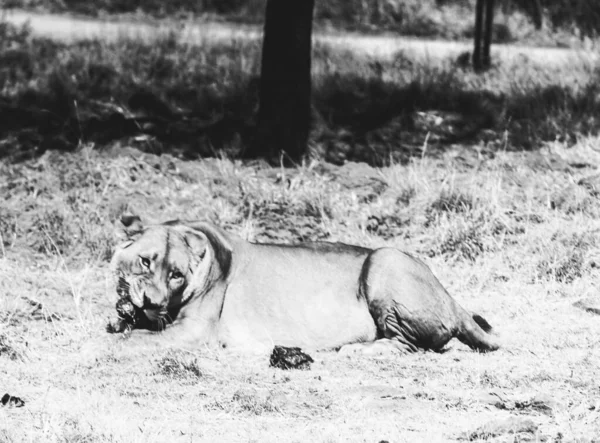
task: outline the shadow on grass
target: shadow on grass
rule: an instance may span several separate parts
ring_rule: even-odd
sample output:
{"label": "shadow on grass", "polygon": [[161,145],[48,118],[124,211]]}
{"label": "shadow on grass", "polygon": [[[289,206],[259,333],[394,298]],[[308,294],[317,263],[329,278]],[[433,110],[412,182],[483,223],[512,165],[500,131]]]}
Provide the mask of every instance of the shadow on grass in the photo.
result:
{"label": "shadow on grass", "polygon": [[[257,79],[261,48],[255,41],[202,47],[181,44],[175,34],[152,44],[129,41],[113,43],[86,41],[68,45],[31,37],[27,29],[0,24],[0,157],[16,161],[39,155],[49,149],[71,150],[86,142],[100,146],[120,141],[154,153],[169,153],[188,158],[219,155],[241,157],[252,141],[258,98]],[[507,133],[514,148],[535,148],[541,141],[559,138],[571,141],[580,133],[595,132],[598,126],[600,83],[591,81],[574,91],[572,87],[551,85],[514,88],[504,95],[473,87],[463,80],[468,73],[458,66],[435,67],[405,59],[384,63],[353,59],[344,61],[349,69],[326,69],[314,75],[312,147],[315,153],[334,163],[355,160],[381,165],[391,161],[404,162],[414,155],[421,155],[424,144],[433,149],[460,142],[477,143],[482,140],[500,145]],[[342,62],[330,49],[316,48],[313,57],[315,65],[324,66]]]}
{"label": "shadow on grass", "polygon": [[314,101],[317,109],[324,122],[326,129],[317,139],[324,144],[325,157],[331,161],[358,160],[373,164],[381,165],[390,161],[403,162],[413,155],[421,155],[425,142],[431,147],[440,148],[449,144],[475,140],[481,130],[494,128],[499,122],[497,118],[502,99],[488,92],[463,90],[458,77],[452,72],[411,81],[405,85],[375,77],[365,78],[353,75],[323,77],[316,87]]}
{"label": "shadow on grass", "polygon": [[579,135],[597,133],[600,126],[600,72],[596,69],[590,82],[584,85],[576,92],[566,86],[552,85],[543,87],[537,86],[530,90],[515,92],[508,102],[506,112],[511,120],[508,125],[512,135],[512,139],[523,149],[530,149],[535,147],[539,141],[559,140],[569,144],[574,143]]}

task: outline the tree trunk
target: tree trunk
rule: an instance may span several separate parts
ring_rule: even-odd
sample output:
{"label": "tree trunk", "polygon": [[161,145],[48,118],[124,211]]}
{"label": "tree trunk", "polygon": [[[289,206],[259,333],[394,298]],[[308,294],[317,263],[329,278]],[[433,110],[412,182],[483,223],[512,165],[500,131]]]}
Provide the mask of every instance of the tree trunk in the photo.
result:
{"label": "tree trunk", "polygon": [[265,157],[271,162],[278,163],[282,157],[285,164],[291,164],[300,161],[306,153],[310,126],[311,98],[311,41],[314,0],[268,0],[266,7],[260,85],[260,103],[256,136],[249,155]]}
{"label": "tree trunk", "polygon": [[490,57],[493,28],[494,10],[494,0],[477,0],[476,5],[475,28],[474,37],[473,66],[476,71],[487,69],[491,66],[491,57]]}
{"label": "tree trunk", "polygon": [[490,68],[491,64],[491,46],[493,30],[494,12],[495,9],[494,0],[486,0],[485,23],[485,29],[483,45],[483,51],[482,60],[483,68],[486,69]]}
{"label": "tree trunk", "polygon": [[476,3],[475,20],[474,43],[473,57],[472,58],[474,69],[479,72],[482,68],[482,55],[481,48],[482,40],[483,22],[484,2],[487,0],[477,0]]}

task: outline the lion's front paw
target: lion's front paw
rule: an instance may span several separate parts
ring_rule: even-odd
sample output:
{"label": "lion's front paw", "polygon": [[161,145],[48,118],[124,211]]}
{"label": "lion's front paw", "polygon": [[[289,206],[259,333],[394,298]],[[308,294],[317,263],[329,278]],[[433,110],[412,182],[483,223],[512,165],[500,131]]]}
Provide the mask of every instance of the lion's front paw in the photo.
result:
{"label": "lion's front paw", "polygon": [[358,354],[363,346],[361,343],[355,343],[351,344],[348,344],[341,347],[338,352],[338,355],[343,356],[349,356]]}
{"label": "lion's front paw", "polygon": [[106,326],[106,332],[111,333],[109,334],[125,333],[129,332],[133,329],[133,325],[132,325],[122,318],[118,318],[113,320],[109,320]]}

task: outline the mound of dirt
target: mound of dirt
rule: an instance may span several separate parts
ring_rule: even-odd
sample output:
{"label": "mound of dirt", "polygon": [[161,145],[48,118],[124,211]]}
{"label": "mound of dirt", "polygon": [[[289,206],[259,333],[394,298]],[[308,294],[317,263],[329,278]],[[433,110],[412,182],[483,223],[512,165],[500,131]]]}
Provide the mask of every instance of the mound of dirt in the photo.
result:
{"label": "mound of dirt", "polygon": [[310,369],[310,364],[315,361],[307,354],[297,347],[291,347],[275,346],[270,358],[270,366],[285,370],[292,369],[297,369],[306,370]]}

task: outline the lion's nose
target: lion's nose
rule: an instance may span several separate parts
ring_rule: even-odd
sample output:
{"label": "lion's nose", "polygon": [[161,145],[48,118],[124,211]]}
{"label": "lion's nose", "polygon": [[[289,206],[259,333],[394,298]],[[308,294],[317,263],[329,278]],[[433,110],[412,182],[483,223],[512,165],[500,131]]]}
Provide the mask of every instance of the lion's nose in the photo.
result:
{"label": "lion's nose", "polygon": [[153,303],[151,299],[144,294],[143,296],[141,309],[155,309],[159,307],[159,305],[155,303]]}
{"label": "lion's nose", "polygon": [[152,303],[150,299],[144,294],[143,296],[141,309],[147,309],[151,307]]}

